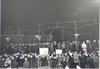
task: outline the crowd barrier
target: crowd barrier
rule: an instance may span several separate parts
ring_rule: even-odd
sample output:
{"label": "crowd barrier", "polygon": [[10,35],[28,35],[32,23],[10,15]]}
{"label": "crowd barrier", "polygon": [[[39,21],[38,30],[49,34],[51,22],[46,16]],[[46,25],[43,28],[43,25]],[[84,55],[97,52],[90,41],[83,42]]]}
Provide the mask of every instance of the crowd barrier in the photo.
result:
{"label": "crowd barrier", "polygon": [[[20,67],[16,61],[15,62],[11,62],[10,68],[33,68],[31,69],[36,68],[44,68],[47,67],[45,68],[57,69],[55,68],[59,69],[59,65],[57,68],[57,65],[54,64],[50,61],[52,60],[45,61],[47,62],[43,64],[42,61],[41,61],[37,59],[37,60],[23,63],[22,67],[21,65]],[[95,68],[92,69],[97,69],[99,66],[99,61],[95,60],[93,61],[95,61],[94,64]],[[4,66],[4,62],[0,62],[0,68],[3,68]],[[84,66],[87,68],[85,69],[89,69],[89,65]],[[51,66],[56,66],[54,67]],[[83,68],[82,67],[82,69],[83,69]],[[91,69],[91,68],[90,67],[90,69]]]}

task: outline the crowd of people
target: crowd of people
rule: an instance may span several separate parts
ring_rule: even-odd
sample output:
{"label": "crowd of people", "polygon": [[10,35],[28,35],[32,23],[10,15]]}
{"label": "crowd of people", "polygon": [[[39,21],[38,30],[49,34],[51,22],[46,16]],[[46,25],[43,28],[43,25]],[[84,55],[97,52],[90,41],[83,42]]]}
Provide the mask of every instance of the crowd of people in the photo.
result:
{"label": "crowd of people", "polygon": [[[13,46],[7,46],[9,47],[5,48],[5,52],[3,53],[1,53],[0,58],[0,67],[3,68],[11,67],[12,68],[21,68],[19,67],[26,68],[38,68],[40,66],[48,66],[48,65],[52,68],[65,68],[67,67],[72,68],[76,68],[78,66],[81,68],[98,68],[99,66],[99,41],[95,40],[89,41],[91,40],[87,40],[85,41],[81,41],[83,42],[77,41],[67,41],[59,42],[55,41],[46,43],[39,44],[35,46],[36,45],[32,46],[33,45],[27,46],[18,46],[18,49],[16,46],[12,45]],[[39,49],[40,47],[45,48],[49,48],[49,56],[41,56],[39,53]],[[58,49],[62,50],[62,54],[56,54],[56,50]]]}

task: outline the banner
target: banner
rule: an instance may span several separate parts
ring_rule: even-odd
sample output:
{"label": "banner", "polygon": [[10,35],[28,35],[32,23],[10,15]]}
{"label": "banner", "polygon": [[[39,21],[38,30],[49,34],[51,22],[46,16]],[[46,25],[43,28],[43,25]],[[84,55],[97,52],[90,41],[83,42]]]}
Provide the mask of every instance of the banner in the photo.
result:
{"label": "banner", "polygon": [[49,54],[49,49],[47,48],[39,48],[39,55],[44,56],[50,55]]}
{"label": "banner", "polygon": [[56,54],[62,54],[62,50],[60,49],[56,49]]}

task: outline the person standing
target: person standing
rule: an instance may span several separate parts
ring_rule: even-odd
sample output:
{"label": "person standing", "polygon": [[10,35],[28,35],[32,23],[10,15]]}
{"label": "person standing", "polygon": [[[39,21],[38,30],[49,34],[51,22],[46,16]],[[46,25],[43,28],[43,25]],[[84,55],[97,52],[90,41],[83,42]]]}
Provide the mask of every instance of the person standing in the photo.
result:
{"label": "person standing", "polygon": [[23,68],[29,68],[29,62],[27,58],[25,58],[25,62],[23,64]]}
{"label": "person standing", "polygon": [[11,63],[11,68],[18,68],[18,64],[13,56]]}
{"label": "person standing", "polygon": [[65,59],[62,59],[61,63],[64,69],[66,67],[67,63]]}
{"label": "person standing", "polygon": [[75,68],[74,59],[72,53],[70,53],[69,56],[69,61],[68,59],[69,67],[70,68]]}
{"label": "person standing", "polygon": [[85,42],[83,42],[81,46],[82,46],[82,50],[83,52],[87,52],[87,46]]}
{"label": "person standing", "polygon": [[58,49],[58,46],[56,41],[54,41],[54,44],[53,49],[55,50],[53,50],[55,53],[56,49]]}
{"label": "person standing", "polygon": [[76,50],[73,54],[74,58],[75,68],[78,64],[79,66],[79,56]]}

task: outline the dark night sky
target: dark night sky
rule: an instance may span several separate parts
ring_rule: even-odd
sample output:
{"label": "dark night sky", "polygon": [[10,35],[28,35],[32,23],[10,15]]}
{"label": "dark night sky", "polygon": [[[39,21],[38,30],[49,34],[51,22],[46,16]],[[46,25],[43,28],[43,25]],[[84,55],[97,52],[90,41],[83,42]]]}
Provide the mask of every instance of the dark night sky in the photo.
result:
{"label": "dark night sky", "polygon": [[[24,34],[26,33],[25,31],[27,31],[29,33],[33,31],[33,29],[39,29],[36,27],[38,26],[33,24],[48,24],[52,23],[55,24],[57,22],[72,21],[73,19],[73,15],[76,14],[77,16],[76,15],[75,19],[80,20],[91,20],[93,21],[83,22],[78,23],[78,26],[81,26],[87,24],[94,23],[94,20],[92,19],[96,19],[97,24],[98,23],[99,15],[98,4],[97,6],[96,2],[84,0],[79,1],[77,0],[69,0],[71,1],[64,0],[60,1],[60,0],[59,1],[55,0],[49,1],[51,0],[42,0],[44,1],[37,0],[39,1],[33,0],[2,0],[2,16],[1,14],[2,20],[1,18],[2,22],[2,29],[3,33],[5,30],[8,34],[9,33],[12,31],[18,31],[18,29],[22,30],[24,29]],[[91,26],[91,28],[90,27],[79,31],[80,35],[81,33],[83,38],[83,33],[84,31],[84,35],[87,36],[91,34],[92,36],[95,35],[97,39],[99,29],[98,25],[94,25],[96,26]],[[63,34],[67,34],[68,37],[73,35],[74,31],[69,30],[65,29],[64,31],[68,31]],[[64,25],[69,26],[68,24],[63,25],[66,26]],[[94,32],[92,31],[91,30],[91,29],[94,30]],[[73,22],[72,25],[74,25]],[[8,31],[6,30],[9,29]],[[23,26],[24,28],[22,28]],[[16,27],[18,28],[15,28]]]}

